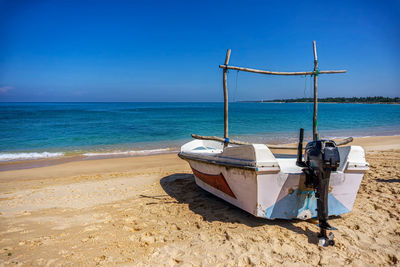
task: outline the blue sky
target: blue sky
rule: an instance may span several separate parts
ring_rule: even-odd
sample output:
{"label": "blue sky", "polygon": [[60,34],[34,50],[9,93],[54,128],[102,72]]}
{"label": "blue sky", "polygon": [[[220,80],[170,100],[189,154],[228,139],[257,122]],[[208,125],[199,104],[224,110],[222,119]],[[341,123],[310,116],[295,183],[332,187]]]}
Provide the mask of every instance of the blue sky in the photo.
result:
{"label": "blue sky", "polygon": [[[10,1],[0,1],[0,101],[222,101],[222,72],[217,65],[223,64],[227,47],[232,49],[230,64],[279,71],[303,71],[313,69],[312,39],[317,41],[320,69],[346,69],[349,73],[337,75],[321,75],[319,81],[320,96],[400,96],[400,1],[175,1]],[[228,89],[231,100],[269,99],[311,96],[310,77],[292,77],[270,76],[230,71]]]}

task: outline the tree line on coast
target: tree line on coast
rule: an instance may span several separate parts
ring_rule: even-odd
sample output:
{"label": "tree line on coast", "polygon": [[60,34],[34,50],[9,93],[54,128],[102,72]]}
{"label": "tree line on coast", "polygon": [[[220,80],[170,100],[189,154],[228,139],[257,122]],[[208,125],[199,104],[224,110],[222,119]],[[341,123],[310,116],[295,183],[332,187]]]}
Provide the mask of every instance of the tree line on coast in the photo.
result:
{"label": "tree line on coast", "polygon": [[[379,96],[375,96],[373,97],[336,97],[318,98],[318,102],[339,103],[399,103],[400,105],[400,97],[393,97],[395,98]],[[293,99],[279,99],[269,100],[253,101],[256,102],[275,102],[292,103],[296,102],[296,103],[300,102],[303,103],[312,102],[315,100],[312,98],[297,98]],[[244,102],[254,102],[252,101],[241,101]]]}

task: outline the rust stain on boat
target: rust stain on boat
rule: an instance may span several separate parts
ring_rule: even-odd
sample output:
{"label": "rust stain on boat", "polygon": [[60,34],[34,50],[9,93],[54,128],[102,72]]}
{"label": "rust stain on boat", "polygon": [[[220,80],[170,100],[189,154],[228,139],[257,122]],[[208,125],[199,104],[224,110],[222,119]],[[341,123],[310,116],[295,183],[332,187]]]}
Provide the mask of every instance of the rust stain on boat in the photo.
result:
{"label": "rust stain on boat", "polygon": [[215,175],[206,174],[198,171],[193,168],[192,167],[193,174],[198,178],[207,184],[219,190],[232,197],[236,199],[236,197],[234,193],[233,193],[226,180],[222,173]]}

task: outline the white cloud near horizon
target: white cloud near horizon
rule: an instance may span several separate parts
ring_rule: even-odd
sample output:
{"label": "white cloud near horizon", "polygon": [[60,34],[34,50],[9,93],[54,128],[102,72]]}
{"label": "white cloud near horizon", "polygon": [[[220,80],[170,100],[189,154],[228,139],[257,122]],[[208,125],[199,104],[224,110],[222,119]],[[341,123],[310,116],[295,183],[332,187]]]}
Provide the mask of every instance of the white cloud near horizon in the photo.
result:
{"label": "white cloud near horizon", "polygon": [[2,86],[4,87],[0,87],[0,94],[4,94],[8,92],[13,89],[15,89],[11,86]]}

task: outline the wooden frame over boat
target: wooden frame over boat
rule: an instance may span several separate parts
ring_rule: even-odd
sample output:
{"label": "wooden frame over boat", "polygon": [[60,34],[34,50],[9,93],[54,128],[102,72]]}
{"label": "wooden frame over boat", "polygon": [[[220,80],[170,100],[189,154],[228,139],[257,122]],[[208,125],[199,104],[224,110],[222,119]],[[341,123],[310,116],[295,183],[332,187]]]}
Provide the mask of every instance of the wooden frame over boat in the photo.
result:
{"label": "wooden frame over boat", "polygon": [[[333,243],[333,236],[328,238],[325,230],[330,227],[327,221],[328,215],[340,215],[351,211],[362,179],[369,166],[365,159],[364,150],[358,146],[335,147],[339,145],[344,145],[352,141],[351,137],[338,142],[319,140],[317,128],[317,88],[318,74],[330,74],[345,73],[345,70],[333,71],[319,71],[315,40],[313,44],[314,60],[314,70],[306,72],[280,72],[259,70],[241,67],[229,66],[231,50],[227,51],[224,65],[219,66],[223,71],[224,109],[224,138],[209,136],[202,136],[191,134],[193,138],[197,139],[183,145],[178,155],[189,163],[195,177],[196,184],[205,190],[256,216],[271,219],[308,219],[318,216],[321,228],[320,241],[324,245]],[[302,162],[302,130],[298,147],[285,145],[252,144],[229,139],[228,130],[228,108],[227,73],[228,69],[271,75],[312,75],[314,79],[313,141],[306,148],[307,162]],[[275,156],[270,149],[298,149],[298,157],[289,157]],[[319,154],[313,158],[312,151],[317,145],[324,146],[319,148]],[[321,215],[321,206],[317,210],[317,205],[325,204],[326,215]],[[321,191],[325,191],[326,199],[322,201]],[[323,161],[328,153],[331,159]],[[322,181],[327,181],[325,187],[321,187]]]}

